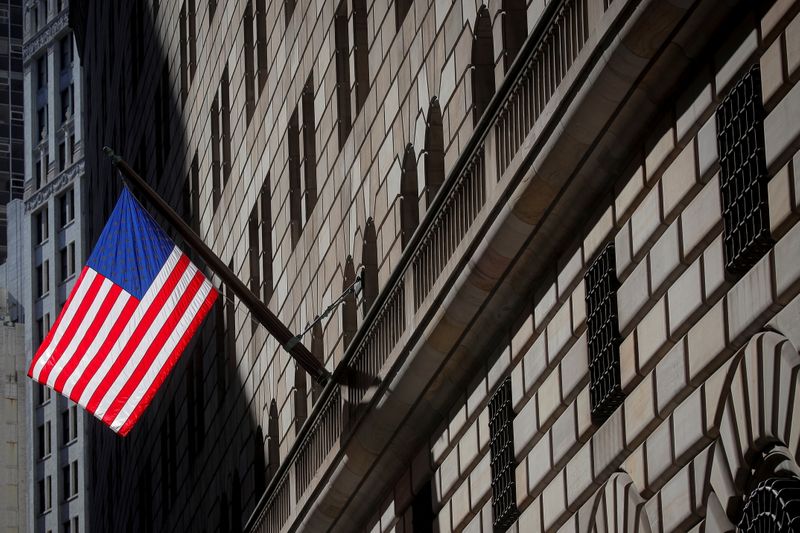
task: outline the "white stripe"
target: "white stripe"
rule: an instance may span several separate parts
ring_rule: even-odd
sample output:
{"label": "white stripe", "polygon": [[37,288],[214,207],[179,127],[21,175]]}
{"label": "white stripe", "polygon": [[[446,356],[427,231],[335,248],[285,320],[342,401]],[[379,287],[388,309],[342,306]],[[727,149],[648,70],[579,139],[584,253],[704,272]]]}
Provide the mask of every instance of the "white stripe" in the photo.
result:
{"label": "white stripe", "polygon": [[153,344],[160,331],[186,291],[191,280],[197,272],[196,267],[190,263],[176,285],[168,296],[163,306],[148,326],[147,330],[136,346],[129,359],[102,398],[95,411],[95,416],[102,419],[108,409],[128,382],[147,352]]}
{"label": "white stripe", "polygon": [[135,331],[147,310],[168,278],[182,254],[176,246],[151,285],[148,289],[119,337],[115,342],[105,359],[87,385],[77,403],[85,407],[117,358]]}
{"label": "white stripe", "polygon": [[99,309],[102,305],[113,284],[109,279],[103,279],[100,287],[87,312],[80,323],[67,347],[63,350],[62,355],[53,367],[48,377],[47,386],[53,387],[56,380],[64,367],[76,352],[78,346],[84,339],[87,330],[98,313]]}
{"label": "white stripe", "polygon": [[86,368],[93,360],[97,355],[100,348],[107,339],[111,330],[120,318],[121,313],[132,297],[133,296],[123,290],[119,295],[108,315],[98,331],[97,335],[81,358],[71,374],[65,382],[62,393],[64,396],[69,397],[74,387],[82,376]]}
{"label": "white stripe", "polygon": [[88,290],[97,275],[93,269],[88,268],[86,273],[71,299],[69,304],[62,312],[60,321],[56,330],[54,331],[49,344],[38,360],[32,372],[34,379],[38,379],[44,366],[49,359],[72,321],[75,317],[78,308],[85,297]]}
{"label": "white stripe", "polygon": [[207,279],[203,283],[180,320],[177,326],[165,343],[163,347],[136,388],[126,402],[111,425],[112,430],[119,431],[139,404],[146,392],[150,389],[159,373],[190,325],[195,316],[199,313],[201,306],[212,289],[212,285]]}

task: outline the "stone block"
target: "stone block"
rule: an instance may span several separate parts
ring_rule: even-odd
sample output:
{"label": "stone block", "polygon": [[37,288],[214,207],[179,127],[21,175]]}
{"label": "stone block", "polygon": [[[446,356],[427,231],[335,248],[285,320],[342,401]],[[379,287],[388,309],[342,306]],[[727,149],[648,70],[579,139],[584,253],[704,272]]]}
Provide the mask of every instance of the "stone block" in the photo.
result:
{"label": "stone block", "polygon": [[516,362],[519,358],[523,356],[530,344],[533,336],[533,316],[525,318],[520,327],[515,333],[511,342],[511,351],[512,361]]}
{"label": "stone block", "polygon": [[757,50],[758,42],[757,32],[754,28],[742,41],[738,34],[732,34],[728,41],[724,45],[715,59],[716,64],[721,65],[717,72],[715,80],[716,91],[720,95],[725,95],[730,89],[736,81],[735,76],[745,67]]}
{"label": "stone block", "polygon": [[527,502],[528,498],[527,485],[528,487],[527,476],[527,464],[524,460],[521,464],[516,465],[514,473],[515,479],[515,494],[518,507],[522,507]]}
{"label": "stone block", "polygon": [[453,495],[451,501],[452,523],[454,529],[458,530],[463,522],[469,517],[471,513],[469,491],[469,483],[464,482],[460,485]]}
{"label": "stone block", "polygon": [[470,492],[470,502],[472,509],[476,509],[484,499],[490,495],[491,491],[491,471],[490,454],[487,453],[482,456],[480,460],[469,476]]}
{"label": "stone block", "polygon": [[544,426],[550,423],[551,418],[561,406],[560,375],[560,367],[556,367],[544,381],[540,386],[537,392],[536,397],[538,401],[538,408],[540,427]]}
{"label": "stone block", "polygon": [[592,459],[591,446],[587,444],[579,449],[571,458],[565,469],[567,496],[567,506],[571,512],[576,512],[580,501],[584,499],[587,494],[595,489],[595,484],[592,475]]}
{"label": "stone block", "polygon": [[[541,498],[537,498],[523,511],[517,523],[529,527],[528,531],[535,532],[543,531],[541,521]],[[490,528],[486,528],[483,532],[488,533],[493,530]]]}
{"label": "stone block", "polygon": [[557,277],[558,295],[559,300],[563,300],[570,290],[575,282],[582,273],[584,269],[583,264],[582,248],[578,248],[563,264],[559,264],[559,272]]}
{"label": "stone block", "polygon": [[561,305],[547,326],[547,344],[548,348],[549,364],[555,364],[563,354],[561,354],[572,337],[572,331],[571,308],[570,303],[568,300]]}
{"label": "stone block", "polygon": [[512,409],[513,408],[515,413],[525,399],[526,401],[524,381],[523,365],[521,361],[511,370]]}
{"label": "stone block", "polygon": [[670,339],[677,340],[688,328],[690,318],[700,311],[703,301],[703,295],[701,261],[698,257],[684,272],[669,289],[667,294],[668,322],[670,330]]}
{"label": "stone block", "polygon": [[692,456],[698,452],[706,443],[704,432],[704,425],[703,414],[704,410],[702,390],[698,388],[676,408],[673,414],[673,425],[676,430],[673,435],[674,441],[673,446],[676,459]]}
{"label": "stone block", "polygon": [[536,331],[538,331],[545,325],[547,316],[549,315],[556,303],[556,285],[554,281],[547,289],[537,296],[536,304],[534,308],[534,323]]}
{"label": "stone block", "polygon": [[639,371],[638,366],[636,344],[636,331],[634,330],[623,340],[620,346],[620,365],[621,385],[624,392],[629,392],[634,385],[638,382]]}
{"label": "stone block", "polygon": [[668,167],[664,172],[661,180],[663,215],[666,220],[671,220],[676,216],[679,209],[686,204],[689,195],[697,183],[695,164],[695,144],[693,138]]}
{"label": "stone block", "polygon": [[761,29],[763,38],[766,40],[773,37],[773,32],[778,31],[785,22],[785,18],[794,4],[796,0],[777,0],[764,15],[761,20]]}
{"label": "stone block", "polygon": [[572,316],[572,324],[573,334],[576,335],[584,331],[586,327],[586,312],[585,289],[585,284],[582,279],[576,286],[571,296]]}
{"label": "stone block", "polygon": [[507,373],[511,364],[511,351],[510,346],[504,346],[504,347],[494,362],[489,369],[487,377],[487,387],[491,394],[500,381]]}
{"label": "stone block", "polygon": [[482,451],[488,447],[490,439],[489,418],[488,404],[479,414],[477,426],[479,439],[479,449]]}
{"label": "stone block", "polygon": [[727,328],[725,316],[725,300],[723,299],[707,311],[687,333],[687,358],[689,369],[689,377],[692,385],[697,386],[720,365],[727,350]]}
{"label": "stone block", "polygon": [[459,452],[459,466],[461,475],[463,476],[478,457],[478,449],[479,443],[478,439],[477,422],[473,422],[468,427],[462,436],[458,444]]}
{"label": "stone block", "polygon": [[646,490],[647,484],[646,486],[645,448],[644,446],[639,446],[626,458],[622,465],[622,469],[629,474],[634,484],[638,490],[644,491],[643,497],[648,498],[651,494]]}
{"label": "stone block", "polygon": [[597,253],[608,241],[609,236],[614,228],[614,221],[613,206],[609,206],[598,219],[592,227],[583,242],[583,250],[586,263],[591,262]]}
{"label": "stone block", "polygon": [[662,525],[663,531],[674,531],[685,530],[684,524],[687,524],[693,517],[693,505],[692,498],[693,490],[691,476],[691,466],[687,465],[680,472],[667,482],[660,493]]}
{"label": "stone block", "polygon": [[433,463],[438,465],[442,462],[443,457],[449,446],[449,438],[447,426],[443,426],[436,435],[437,435],[433,442],[431,444]]}
{"label": "stone block", "polygon": [[588,383],[589,379],[588,356],[588,347],[585,333],[581,338],[577,339],[564,357],[561,362],[561,389],[564,403],[572,401],[582,387]]}
{"label": "stone block", "polygon": [[686,362],[686,354],[685,341],[681,340],[672,348],[658,364],[655,369],[656,399],[657,414],[662,418],[669,413],[687,390],[688,384],[688,370]]}
{"label": "stone block", "polygon": [[618,458],[625,452],[624,426],[625,422],[625,408],[623,404],[601,425],[591,439],[592,442],[594,478],[605,477],[618,467]]}
{"label": "stone block", "polygon": [[676,137],[679,143],[683,140],[686,135],[693,131],[699,121],[711,105],[713,98],[712,88],[708,71],[704,69],[691,82],[684,96],[680,98],[677,104],[677,110],[680,114],[676,121]]}
{"label": "stone block", "polygon": [[684,258],[691,259],[699,250],[722,226],[721,198],[719,184],[719,175],[715,174],[684,210],[681,215],[681,227],[683,254]]}
{"label": "stone block", "polygon": [[647,183],[650,184],[659,176],[663,166],[673,150],[675,146],[675,134],[671,122],[671,117],[666,117],[654,130],[650,138],[646,141],[645,174]]}
{"label": "stone block", "polygon": [[542,495],[543,519],[544,529],[548,531],[553,529],[559,519],[566,509],[564,472],[560,472],[556,476],[545,489]]}
{"label": "stone block", "polygon": [[800,133],[800,85],[795,85],[777,104],[767,116],[764,122],[764,134],[766,161],[769,171],[774,172],[779,165],[783,165],[784,154],[796,150],[798,137]]}
{"label": "stone block", "polygon": [[575,415],[574,406],[570,406],[557,418],[552,427],[551,433],[552,445],[552,459],[555,467],[559,468],[562,461],[576,443],[575,424]]}
{"label": "stone block", "polygon": [[719,157],[717,141],[717,136],[715,116],[711,115],[700,129],[696,137],[697,141],[698,173],[700,180],[704,181],[710,174],[718,169]]}
{"label": "stone block", "polygon": [[761,77],[763,101],[766,109],[768,110],[772,108],[774,104],[773,100],[778,94],[785,81],[784,76],[782,45],[782,39],[778,37],[764,52],[760,58]]}
{"label": "stone block", "polygon": [[579,442],[583,443],[587,441],[589,432],[592,427],[591,412],[589,389],[588,386],[582,389],[575,401],[576,415],[576,424],[577,438]]}
{"label": "stone block", "polygon": [[781,304],[788,304],[800,290],[800,224],[795,224],[778,242],[775,246],[774,251],[776,289],[778,300]]}
{"label": "stone block", "polygon": [[792,186],[788,163],[771,178],[768,184],[768,201],[770,228],[770,233],[773,239],[780,239],[788,228],[791,222],[796,220],[797,216],[794,212],[793,205]]}
{"label": "stone block", "polygon": [[629,270],[632,266],[631,237],[631,221],[627,221],[620,229],[614,238],[615,248],[615,256],[617,272],[617,276],[620,281],[624,280]]}
{"label": "stone block", "polygon": [[727,287],[727,280],[724,261],[723,242],[722,234],[715,238],[704,252],[702,257],[703,271],[704,294],[706,302],[715,301]]}
{"label": "stone block", "polygon": [[645,197],[640,205],[634,212],[631,219],[631,236],[633,259],[639,261],[657,236],[662,227],[662,219],[660,195],[660,187],[654,187]]}
{"label": "stone block", "polygon": [[651,369],[657,361],[657,357],[667,348],[667,333],[668,329],[666,307],[666,301],[663,296],[645,316],[641,321],[637,327],[638,369],[639,367],[639,373],[643,374]]}
{"label": "stone block", "polygon": [[647,439],[645,443],[645,455],[647,463],[647,486],[649,490],[656,491],[663,483],[667,479],[669,474],[674,468],[673,444],[671,419],[660,424]]}
{"label": "stone block", "polygon": [[644,169],[642,164],[638,164],[622,175],[627,176],[627,180],[616,195],[615,204],[616,215],[618,221],[626,220],[631,211],[645,191],[644,180]]}
{"label": "stone block", "polygon": [[546,346],[546,334],[540,334],[529,348],[523,359],[523,367],[525,390],[528,395],[532,394],[536,385],[538,384],[548,366]]}
{"label": "stone block", "polygon": [[680,230],[678,221],[675,221],[667,228],[652,248],[649,255],[649,261],[651,285],[651,289],[654,294],[658,293],[663,289],[666,284],[676,277],[679,272],[678,268],[681,261]]}
{"label": "stone block", "polygon": [[788,76],[794,80],[797,80],[798,74],[798,68],[800,65],[800,15],[797,15],[787,26],[785,32],[786,60]]}
{"label": "stone block", "polygon": [[514,425],[514,443],[515,455],[518,459],[525,455],[538,431],[538,422],[536,410],[536,401],[535,398],[527,402],[519,413],[515,416]]}
{"label": "stone block", "polygon": [[733,342],[755,332],[760,327],[759,320],[774,304],[772,266],[773,251],[771,251],[740,279],[728,293],[726,300],[727,304],[728,330],[729,339]]}
{"label": "stone block", "polygon": [[638,386],[625,398],[625,431],[626,443],[629,448],[637,447],[644,439],[651,428],[659,422],[655,409],[655,397],[652,374],[641,381]]}
{"label": "stone block", "polygon": [[620,286],[617,293],[619,330],[623,335],[627,333],[640,317],[641,312],[648,299],[649,295],[648,262],[646,257],[637,265],[626,279]]}
{"label": "stone block", "polygon": [[452,530],[450,514],[450,503],[449,501],[441,508],[436,516],[436,520],[438,529],[438,533],[450,533]]}
{"label": "stone block", "polygon": [[459,479],[458,447],[456,445],[445,458],[437,472],[440,481],[441,497],[447,497],[456,485]]}
{"label": "stone block", "polygon": [[472,385],[472,390],[467,398],[467,416],[472,417],[481,407],[488,397],[487,388],[487,379],[482,375],[479,380]]}
{"label": "stone block", "polygon": [[550,439],[549,434],[543,436],[536,444],[527,456],[528,474],[528,493],[532,494],[540,488],[539,487],[550,471],[551,467],[551,456]]}

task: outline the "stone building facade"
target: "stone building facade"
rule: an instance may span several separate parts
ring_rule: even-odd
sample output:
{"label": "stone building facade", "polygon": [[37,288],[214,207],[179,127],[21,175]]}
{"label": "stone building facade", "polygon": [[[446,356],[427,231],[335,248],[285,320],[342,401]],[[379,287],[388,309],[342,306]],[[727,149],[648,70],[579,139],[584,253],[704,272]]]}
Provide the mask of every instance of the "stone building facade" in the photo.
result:
{"label": "stone building facade", "polygon": [[[84,187],[83,139],[81,114],[83,106],[81,99],[82,81],[75,43],[68,24],[69,2],[65,0],[36,0],[25,2],[23,48],[25,127],[25,185],[21,217],[23,230],[14,244],[27,272],[24,299],[26,360],[28,364],[60,312],[76,280],[85,256],[82,214],[85,202],[92,200]],[[27,450],[31,468],[28,511],[31,532],[87,532],[87,506],[86,415],[74,403],[25,377],[30,414],[27,418],[31,445]]]}
{"label": "stone building facade", "polygon": [[755,530],[760,503],[797,489],[800,430],[796,415],[800,336],[800,190],[795,156],[800,143],[800,3],[794,1],[670,0],[434,1],[411,0],[163,1],[74,3],[73,7],[87,83],[87,168],[92,194],[89,241],[96,239],[122,185],[98,148],[108,142],[132,164],[293,331],[300,331],[358,278],[364,288],[313,327],[302,340],[334,375],[325,386],[311,381],[223,286],[221,302],[133,432],[125,440],[94,424],[91,526],[99,530],[284,531],[704,531]]}

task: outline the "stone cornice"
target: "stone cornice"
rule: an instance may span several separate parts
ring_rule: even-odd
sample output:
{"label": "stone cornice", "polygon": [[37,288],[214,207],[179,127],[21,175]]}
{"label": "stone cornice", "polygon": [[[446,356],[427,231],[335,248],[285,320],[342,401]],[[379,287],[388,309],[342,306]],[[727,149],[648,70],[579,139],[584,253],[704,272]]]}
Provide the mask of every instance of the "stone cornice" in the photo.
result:
{"label": "stone cornice", "polygon": [[36,54],[39,50],[52,40],[59,33],[68,26],[68,10],[62,10],[51,22],[30,39],[23,43],[23,59],[25,63],[29,62],[32,56]]}
{"label": "stone cornice", "polygon": [[62,172],[53,180],[49,182],[24,201],[24,208],[26,213],[31,212],[43,204],[52,196],[74,180],[78,175],[83,174],[85,165],[83,158]]}

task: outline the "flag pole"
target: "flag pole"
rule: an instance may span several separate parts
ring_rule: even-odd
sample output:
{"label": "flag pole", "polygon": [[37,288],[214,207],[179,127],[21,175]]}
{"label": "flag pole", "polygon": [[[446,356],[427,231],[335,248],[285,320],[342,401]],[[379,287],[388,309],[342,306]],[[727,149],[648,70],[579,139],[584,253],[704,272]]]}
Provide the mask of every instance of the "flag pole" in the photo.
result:
{"label": "flag pole", "polygon": [[282,346],[318,383],[325,384],[330,378],[330,373],[292,333],[269,309],[266,304],[255,295],[200,238],[176,212],[119,156],[108,146],[102,149],[125,179],[143,194],[174,227],[190,247],[194,249],[207,264],[248,308],[253,315]]}

